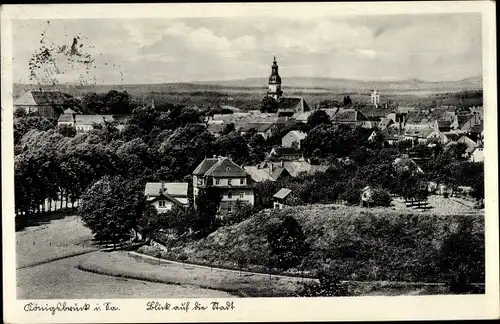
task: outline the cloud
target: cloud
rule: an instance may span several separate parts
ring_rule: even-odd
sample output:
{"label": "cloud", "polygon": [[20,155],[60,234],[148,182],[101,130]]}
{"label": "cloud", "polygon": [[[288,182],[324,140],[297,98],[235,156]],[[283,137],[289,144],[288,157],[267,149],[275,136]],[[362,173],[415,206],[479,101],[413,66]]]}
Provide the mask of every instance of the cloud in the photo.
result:
{"label": "cloud", "polygon": [[[277,56],[282,77],[299,76],[315,76],[341,78],[391,78],[458,79],[481,75],[481,15],[450,15],[408,15],[313,18],[304,17],[297,19],[290,17],[151,19],[96,19],[41,21],[22,21],[14,24],[14,76],[16,80],[25,80],[29,74],[27,63],[32,53],[39,45],[41,33],[45,33],[45,39],[60,44],[70,44],[73,36],[78,33],[85,37],[85,48],[95,59],[95,67],[92,72],[99,82],[125,83],[209,80],[268,76],[273,55]],[[68,69],[66,79],[76,72]]]}

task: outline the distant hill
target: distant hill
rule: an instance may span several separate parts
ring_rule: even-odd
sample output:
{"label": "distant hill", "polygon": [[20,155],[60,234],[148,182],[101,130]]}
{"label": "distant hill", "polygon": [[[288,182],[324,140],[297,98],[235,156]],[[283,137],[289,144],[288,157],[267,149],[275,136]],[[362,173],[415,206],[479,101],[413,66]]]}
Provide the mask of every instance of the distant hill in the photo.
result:
{"label": "distant hill", "polygon": [[[348,92],[368,92],[375,89],[388,93],[407,92],[457,92],[467,90],[479,90],[483,88],[482,78],[478,77],[456,81],[432,82],[415,79],[396,81],[369,81],[344,79],[307,77],[292,77],[283,79],[283,87],[286,92],[300,91],[311,91],[339,93]],[[267,77],[261,78],[252,78],[222,81],[205,81],[186,83],[137,84],[110,85],[60,85],[56,88],[62,91],[77,95],[88,92],[106,92],[113,89],[120,90],[126,90],[130,93],[138,95],[153,92],[161,92],[165,93],[176,92],[210,91],[219,92],[246,92],[265,91],[267,83]],[[36,88],[36,86],[21,84],[14,84],[14,98],[28,90]]]}
{"label": "distant hill", "polygon": [[[292,77],[288,78],[283,78],[283,87],[290,88],[329,89],[340,91],[352,91],[363,90],[363,91],[375,89],[381,90],[398,91],[452,91],[477,90],[483,88],[481,77],[469,78],[456,81],[452,81],[434,82],[415,79],[388,81],[368,81],[348,79],[322,78],[316,77]],[[266,77],[261,78],[252,78],[223,81],[193,82],[195,84],[200,84],[237,87],[265,87],[268,81]]]}

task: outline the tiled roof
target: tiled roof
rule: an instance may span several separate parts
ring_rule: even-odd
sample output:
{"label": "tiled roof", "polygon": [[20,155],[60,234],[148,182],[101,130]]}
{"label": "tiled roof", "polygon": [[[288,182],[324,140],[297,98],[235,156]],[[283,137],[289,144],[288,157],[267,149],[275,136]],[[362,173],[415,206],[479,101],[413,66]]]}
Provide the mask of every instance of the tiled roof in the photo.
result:
{"label": "tiled roof", "polygon": [[218,163],[219,159],[217,158],[205,158],[197,167],[193,172],[193,175],[203,175],[213,166],[217,163]]}
{"label": "tiled roof", "polygon": [[240,123],[237,128],[239,131],[246,132],[250,131],[252,129],[256,129],[258,133],[259,132],[265,132],[271,128],[274,124],[275,123]]}
{"label": "tiled roof", "polygon": [[251,177],[255,182],[260,182],[268,180],[273,181],[277,181],[266,171],[268,170],[260,168],[257,166],[245,166],[244,169]]}
{"label": "tiled roof", "polygon": [[459,143],[463,143],[467,145],[467,147],[475,147],[477,145],[476,142],[475,142],[467,136],[466,135],[462,135],[458,140],[457,142]]}
{"label": "tiled roof", "polygon": [[481,125],[475,125],[471,127],[469,131],[470,132],[474,133],[478,133],[478,134],[482,132],[483,130],[483,126]]}
{"label": "tiled roof", "polygon": [[292,190],[286,188],[282,188],[272,197],[274,198],[283,199],[287,197],[292,191]]}
{"label": "tiled roof", "polygon": [[398,168],[406,169],[415,168],[418,172],[423,173],[423,170],[419,167],[415,161],[409,158],[397,158],[393,161],[393,165]]}
{"label": "tiled roof", "polygon": [[271,177],[275,179],[279,179],[283,172],[287,172],[285,168],[280,166],[275,166],[271,174]]}
{"label": "tiled roof", "polygon": [[78,125],[91,125],[95,123],[97,124],[101,124],[105,122],[106,121],[111,123],[114,119],[112,115],[75,115],[75,124]]}
{"label": "tiled roof", "polygon": [[451,127],[451,121],[445,120],[438,120],[437,123],[438,123],[438,127],[448,128]]}
{"label": "tiled roof", "polygon": [[431,129],[423,128],[425,129],[413,129],[405,130],[405,135],[410,136],[418,137],[422,138],[426,138],[435,130]]}
{"label": "tiled roof", "polygon": [[[319,165],[312,165],[306,161],[284,161],[283,164],[284,168],[289,172],[291,176],[295,177],[304,172],[309,174],[313,174],[317,172],[323,172],[327,170],[329,166]],[[280,161],[276,163],[272,163],[276,165],[280,165]]]}
{"label": "tiled roof", "polygon": [[301,131],[300,131],[295,130],[291,131],[286,135],[291,134],[295,136],[293,137],[299,138],[297,139],[302,140],[306,138],[307,134],[305,134],[305,133]]}
{"label": "tiled roof", "polygon": [[210,159],[205,158],[202,162],[193,172],[194,175],[199,175],[219,177],[246,177],[247,174],[243,168],[242,168],[226,157],[222,157],[218,158],[214,158]]}
{"label": "tiled roof", "polygon": [[70,108],[68,108],[62,112],[64,113],[62,114],[76,114],[76,112]]}
{"label": "tiled roof", "polygon": [[301,155],[301,154],[300,150],[294,147],[275,147],[271,150],[278,156],[291,155]]}
{"label": "tiled roof", "polygon": [[14,105],[60,105],[64,104],[67,99],[71,98],[71,96],[63,93],[59,91],[48,91],[30,90],[17,99],[14,103]]}
{"label": "tiled roof", "polygon": [[392,122],[393,123],[392,119],[387,118],[383,118],[379,123],[379,127],[381,128],[385,128],[389,126]]}
{"label": "tiled roof", "polygon": [[365,116],[360,112],[354,109],[340,109],[333,117],[333,121],[340,122],[349,122],[362,121],[367,120],[366,116]]}
{"label": "tiled roof", "polygon": [[282,110],[291,110],[303,112],[304,111],[308,111],[309,107],[303,98],[299,97],[282,97],[277,106],[278,110],[284,109]]}
{"label": "tiled roof", "polygon": [[[165,182],[163,183],[165,191],[170,195],[176,197],[187,197],[188,189],[188,183],[171,183]],[[158,196],[162,186],[162,182],[147,182],[145,188],[145,192],[143,193],[147,196]]]}
{"label": "tiled roof", "polygon": [[157,199],[165,198],[179,205],[188,205],[187,191],[188,193],[188,183],[163,183],[163,187],[161,182],[149,182],[146,183],[144,195],[148,197],[148,201],[153,201]]}
{"label": "tiled roof", "polygon": [[60,115],[60,116],[58,120],[58,122],[71,122],[75,121],[73,119],[73,115],[71,114],[64,114]]}
{"label": "tiled roof", "polygon": [[223,124],[217,124],[213,123],[215,124],[208,124],[206,130],[210,133],[212,134],[217,133],[222,133],[225,128],[227,124],[221,123]]}
{"label": "tiled roof", "polygon": [[312,111],[306,111],[308,112],[299,113],[295,113],[293,116],[294,119],[300,122],[307,122],[308,118],[312,113]]}

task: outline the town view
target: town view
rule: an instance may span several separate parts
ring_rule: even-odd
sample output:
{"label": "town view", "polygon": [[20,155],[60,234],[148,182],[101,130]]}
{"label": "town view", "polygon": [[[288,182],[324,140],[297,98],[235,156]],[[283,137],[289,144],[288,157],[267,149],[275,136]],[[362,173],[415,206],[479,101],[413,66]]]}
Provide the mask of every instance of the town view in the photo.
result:
{"label": "town view", "polygon": [[283,18],[140,19],[20,20],[13,23],[13,43],[16,260],[17,294],[18,299],[197,297],[296,297],[485,294],[484,181],[484,123],[487,112],[483,104],[481,16],[476,14],[337,17],[333,19],[296,21]]}

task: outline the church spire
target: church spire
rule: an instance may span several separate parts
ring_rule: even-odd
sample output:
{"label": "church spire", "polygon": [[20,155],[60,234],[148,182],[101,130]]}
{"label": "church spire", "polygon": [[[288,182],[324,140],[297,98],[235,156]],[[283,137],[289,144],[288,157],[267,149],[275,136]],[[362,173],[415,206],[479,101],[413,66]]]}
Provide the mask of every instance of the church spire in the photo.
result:
{"label": "church spire", "polygon": [[281,87],[281,77],[279,76],[278,67],[275,55],[273,58],[273,64],[271,67],[272,70],[269,78],[268,91],[268,96],[273,98],[277,100],[281,99],[282,94]]}

